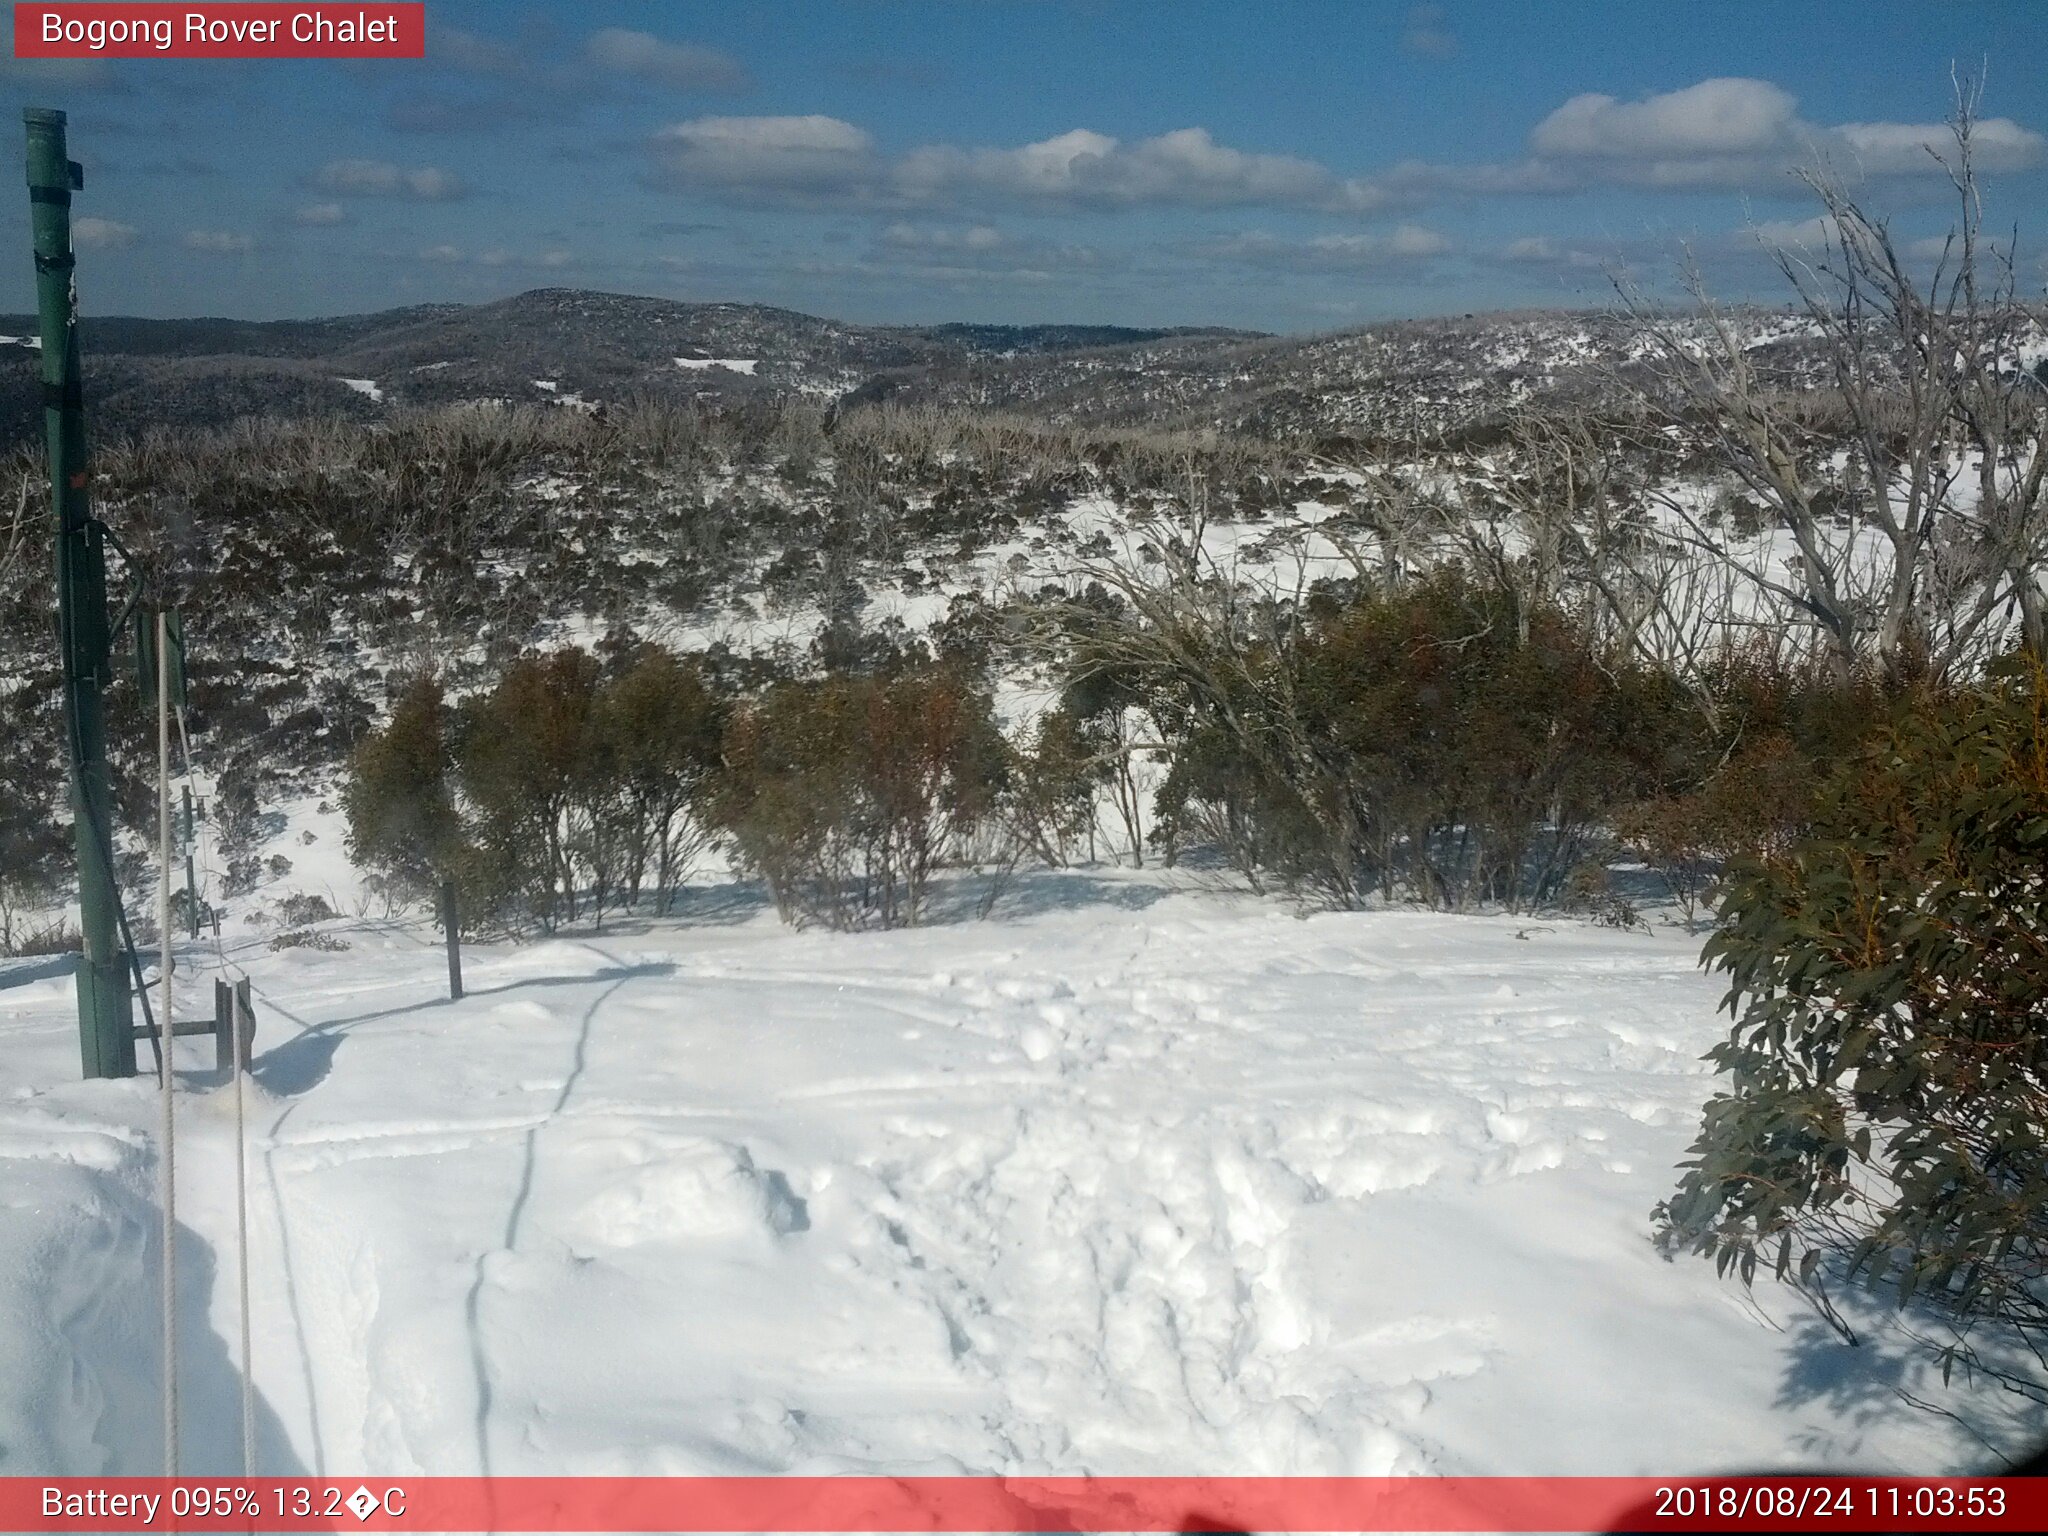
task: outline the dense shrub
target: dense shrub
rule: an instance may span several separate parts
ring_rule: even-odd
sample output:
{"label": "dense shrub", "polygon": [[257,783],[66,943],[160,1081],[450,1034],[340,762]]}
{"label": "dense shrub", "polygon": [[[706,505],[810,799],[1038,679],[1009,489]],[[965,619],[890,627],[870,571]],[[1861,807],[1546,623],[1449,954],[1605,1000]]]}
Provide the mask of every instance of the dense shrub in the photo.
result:
{"label": "dense shrub", "polygon": [[[493,855],[486,868],[510,882],[506,888],[477,892],[519,905],[548,929],[579,915],[578,853],[587,860],[600,849],[593,833],[601,785],[612,773],[593,730],[600,666],[591,654],[573,648],[515,661],[491,692],[466,702],[459,715],[456,767],[462,795],[471,812],[471,836]],[[600,903],[612,869],[599,869]]]}
{"label": "dense shrub", "polygon": [[1986,1369],[1971,1328],[1987,1320],[2019,1332],[2036,1351],[2048,1341],[2048,1300],[2039,1283],[2048,1252],[2048,764],[2048,696],[2038,662],[1975,698],[1926,701],[1883,728],[1828,777],[1796,844],[1736,861],[1720,897],[1723,926],[1705,953],[1731,980],[1732,1033],[1710,1056],[1730,1085],[1709,1103],[1679,1191],[1658,1211],[1667,1244],[1692,1248],[1750,1281],[1758,1262],[1827,1304],[1827,1284],[1842,1276],[1893,1285],[1900,1305],[1917,1296],[1950,1315],[1942,1362]]}
{"label": "dense shrub", "polygon": [[388,725],[368,735],[354,752],[341,793],[348,853],[355,863],[384,871],[399,896],[416,899],[452,870],[463,838],[450,781],[452,746],[448,736],[449,714],[438,679],[425,675],[408,686],[395,703]]}
{"label": "dense shrub", "polygon": [[369,734],[354,755],[342,797],[352,858],[385,873],[399,896],[416,898],[441,879],[457,880],[466,923],[515,928],[532,921],[549,930],[590,910],[594,920],[619,901],[638,903],[650,878],[664,909],[709,836],[701,811],[718,758],[724,699],[696,660],[646,645],[624,649],[610,678],[594,656],[574,649],[519,659],[491,689],[451,711],[434,680],[416,682],[402,695],[386,728]]}
{"label": "dense shrub", "polygon": [[1616,832],[1662,879],[1689,926],[1693,923],[1722,866],[1738,856],[1782,853],[1802,829],[1820,767],[1781,734],[1742,744],[1708,770],[1706,781],[1697,788],[1670,790],[1623,808],[1616,817]]}
{"label": "dense shrub", "polygon": [[1674,777],[1680,696],[1662,675],[1605,657],[1566,616],[1550,607],[1519,611],[1508,594],[1451,569],[1410,588],[1371,591],[1348,603],[1318,604],[1291,629],[1275,625],[1231,667],[1194,663],[1167,681],[1162,715],[1179,737],[1159,807],[1168,830],[1217,843],[1249,874],[1269,873],[1345,906],[1374,888],[1451,908],[1496,901],[1512,908],[1557,896],[1575,866],[1595,850],[1615,810]]}
{"label": "dense shrub", "polygon": [[1773,656],[1738,650],[1716,656],[1705,669],[1702,688],[1712,710],[1682,725],[1673,746],[1686,762],[1678,782],[1620,812],[1615,825],[1620,838],[1660,876],[1690,925],[1709,899],[1719,870],[1740,856],[1776,856],[1803,834],[1820,785],[1841,761],[1857,753],[1886,722],[1935,698],[1927,682],[1865,668],[1847,673],[1816,660],[1797,665]]}
{"label": "dense shrub", "polygon": [[915,924],[920,918],[931,878],[941,864],[997,813],[1006,777],[1006,749],[984,694],[947,669],[923,669],[888,677],[838,677],[776,684],[736,713],[725,743],[726,770],[716,813],[743,864],[760,874],[784,918],[845,928]]}
{"label": "dense shrub", "polygon": [[664,911],[710,837],[710,828],[703,814],[719,764],[728,703],[699,663],[655,646],[642,646],[624,671],[599,692],[593,726],[602,750],[622,855],[628,902],[638,902],[644,879],[652,877],[660,909]]}
{"label": "dense shrub", "polygon": [[1029,747],[1015,754],[1012,781],[1014,826],[1033,854],[1050,866],[1069,864],[1084,844],[1093,855],[1098,790],[1111,771],[1084,720],[1070,707],[1063,705],[1042,714],[1034,725]]}
{"label": "dense shrub", "polygon": [[[71,840],[57,815],[59,792],[64,783],[63,773],[49,771],[27,729],[0,731],[0,954],[17,953],[17,947],[42,941],[56,923],[68,874]],[[46,713],[42,701],[25,688],[0,693],[0,717],[25,719],[33,712]]]}

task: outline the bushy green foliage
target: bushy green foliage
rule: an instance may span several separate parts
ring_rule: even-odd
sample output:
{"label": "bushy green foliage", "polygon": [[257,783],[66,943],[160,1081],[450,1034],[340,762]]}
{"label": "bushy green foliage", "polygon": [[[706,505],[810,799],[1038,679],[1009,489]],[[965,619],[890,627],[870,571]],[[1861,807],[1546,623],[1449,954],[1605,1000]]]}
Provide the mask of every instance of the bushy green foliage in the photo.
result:
{"label": "bushy green foliage", "polygon": [[1496,901],[1512,907],[1553,897],[1599,837],[1614,809],[1665,781],[1674,771],[1668,730],[1682,710],[1675,688],[1656,672],[1605,657],[1565,615],[1551,608],[1521,609],[1504,593],[1451,568],[1409,588],[1367,591],[1353,602],[1317,604],[1295,627],[1247,650],[1237,668],[1190,666],[1194,688],[1169,687],[1165,717],[1181,736],[1160,806],[1169,828],[1216,841],[1249,873],[1267,872],[1347,906],[1373,887],[1449,907]]}
{"label": "bushy green foliage", "polygon": [[[0,883],[25,898],[29,890],[55,886],[59,882],[62,860],[69,841],[56,814],[65,776],[49,772],[28,729],[0,730]],[[60,731],[54,688],[19,688],[0,692],[0,717],[25,724],[32,717]]]}
{"label": "bushy green foliage", "polygon": [[493,687],[451,711],[434,681],[417,682],[402,696],[385,728],[370,734],[355,753],[343,794],[352,857],[395,878],[400,894],[416,897],[443,878],[457,880],[466,923],[515,928],[533,921],[548,930],[589,910],[600,923],[607,905],[638,902],[650,877],[664,910],[709,834],[702,811],[718,761],[726,701],[696,660],[644,645],[628,649],[610,678],[594,656],[575,648],[520,658]]}
{"label": "bushy green foliage", "polygon": [[340,795],[346,822],[346,846],[353,862],[385,871],[403,896],[421,896],[453,869],[463,837],[450,782],[449,712],[438,679],[428,674],[413,681],[398,698],[386,727],[366,737],[354,754]]}
{"label": "bushy green foliage", "polygon": [[1694,921],[1722,866],[1741,855],[1781,853],[1802,829],[1820,767],[1783,735],[1769,735],[1742,743],[1708,768],[1706,781],[1695,788],[1673,789],[1623,808],[1616,818],[1617,835],[1660,875],[1689,925]]}
{"label": "bushy green foliage", "polygon": [[1820,785],[1841,761],[1858,752],[1885,722],[1913,704],[1919,684],[1866,669],[1847,674],[1816,659],[1799,664],[1740,650],[1717,656],[1706,669],[1702,692],[1713,701],[1712,712],[1675,723],[1672,747],[1684,764],[1671,785],[1620,812],[1615,825],[1620,838],[1660,875],[1689,923],[1710,896],[1721,868],[1743,855],[1780,855],[1803,833]]}
{"label": "bushy green foliage", "polygon": [[612,769],[593,729],[599,679],[598,661],[589,654],[573,648],[515,661],[492,691],[466,703],[461,712],[457,764],[462,794],[473,812],[474,839],[492,852],[491,870],[512,875],[512,889],[490,893],[501,901],[516,899],[547,928],[578,915],[577,855],[598,852],[591,835],[599,786]]}
{"label": "bushy green foliage", "polygon": [[1084,840],[1092,846],[1098,790],[1111,771],[1084,721],[1070,706],[1063,705],[1042,714],[1034,726],[1029,747],[1014,755],[1012,787],[1017,829],[1033,851],[1044,862],[1058,867],[1070,863]]}
{"label": "bushy green foliage", "polygon": [[712,784],[719,767],[728,703],[698,662],[652,645],[640,647],[623,672],[601,690],[596,704],[595,733],[608,758],[600,766],[613,784],[630,902],[639,900],[643,878],[652,875],[661,909],[666,910],[679,881],[703,847],[710,831],[697,809],[708,804]]}
{"label": "bushy green foliage", "polygon": [[889,677],[840,676],[778,683],[736,713],[725,741],[726,770],[716,813],[743,863],[761,875],[785,919],[843,927],[912,925],[919,921],[931,878],[945,857],[996,813],[1005,784],[1007,751],[984,694],[945,669],[921,669]]}
{"label": "bushy green foliage", "polygon": [[1891,1286],[1900,1305],[1917,1296],[1950,1315],[1942,1362],[1987,1369],[1971,1328],[1987,1320],[2048,1345],[2048,1301],[2039,1284],[2048,1249],[2048,778],[2048,693],[2036,662],[1973,697],[1924,700],[1879,731],[1825,780],[1803,835],[1791,847],[1737,860],[1720,894],[1722,929],[1707,943],[1707,958],[1730,978],[1731,1035],[1709,1055],[1729,1086],[1709,1103],[1679,1190],[1658,1212],[1665,1242],[1707,1254],[1748,1282],[1759,1264],[1822,1298],[1836,1274]]}

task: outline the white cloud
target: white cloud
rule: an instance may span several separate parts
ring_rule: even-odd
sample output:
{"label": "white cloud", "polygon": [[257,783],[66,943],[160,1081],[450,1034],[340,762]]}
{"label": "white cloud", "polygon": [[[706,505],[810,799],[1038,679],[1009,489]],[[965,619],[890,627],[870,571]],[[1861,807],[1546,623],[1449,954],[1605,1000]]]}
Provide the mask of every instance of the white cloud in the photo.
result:
{"label": "white cloud", "polygon": [[768,117],[701,117],[663,129],[652,140],[658,178],[668,185],[725,192],[740,197],[776,201],[854,200],[872,191],[881,170],[870,134],[848,122],[822,115]]}
{"label": "white cloud", "polygon": [[210,254],[228,255],[245,253],[253,249],[255,243],[252,237],[243,233],[229,231],[193,229],[187,232],[183,238],[183,244],[187,249]]}
{"label": "white cloud", "polygon": [[75,245],[88,248],[118,248],[132,245],[140,234],[136,227],[122,222],[90,216],[81,216],[72,221],[72,234]]}
{"label": "white cloud", "polygon": [[702,117],[661,130],[650,143],[658,179],[672,186],[754,199],[896,207],[986,202],[1059,208],[1119,209],[1146,206],[1293,206],[1352,212],[1378,206],[1382,194],[1361,182],[1343,180],[1314,161],[1293,156],[1247,152],[1217,143],[1206,128],[1187,128],[1131,142],[1082,128],[1012,149],[927,145],[892,160],[881,155],[867,131],[837,118],[807,117]]}
{"label": "white cloud", "polygon": [[1484,197],[1568,192],[1583,184],[1582,179],[1554,164],[1533,157],[1518,161],[1502,163],[1445,164],[1412,160],[1402,161],[1370,180],[1387,204],[1412,206],[1446,196]]}
{"label": "white cloud", "polygon": [[1434,4],[1422,4],[1412,8],[1408,14],[1402,37],[1402,47],[1409,52],[1427,57],[1444,58],[1456,53],[1459,44],[1446,25],[1442,8]]}
{"label": "white cloud", "polygon": [[986,223],[953,226],[895,222],[880,231],[870,259],[855,269],[865,273],[886,271],[915,273],[919,278],[958,282],[978,282],[1003,277],[1032,282],[1046,282],[1060,272],[1100,271],[1119,263],[1119,258],[1094,247],[1018,237]]}
{"label": "white cloud", "polygon": [[[1563,194],[1606,185],[1678,190],[1729,188],[1790,191],[1789,172],[1823,164],[1838,178],[1921,175],[1940,171],[1929,151],[1948,142],[1945,125],[1896,122],[1818,124],[1801,117],[1795,96],[1771,81],[1726,76],[1629,101],[1594,92],[1575,96],[1544,116],[1529,132],[1527,153],[1516,159],[1462,165],[1405,160],[1372,175],[1348,176],[1305,156],[1238,149],[1197,125],[1130,141],[1083,127],[1017,146],[924,145],[899,154],[885,153],[865,129],[833,116],[706,116],[664,128],[647,143],[657,184],[734,201],[897,210],[990,208],[1112,211],[1151,207],[1282,208],[1347,215],[1416,207],[1441,198]],[[1988,118],[1975,127],[1978,165],[1989,172],[2048,164],[2048,138],[2007,118]]]}
{"label": "white cloud", "polygon": [[1200,250],[1212,258],[1255,266],[1301,270],[1348,270],[1418,262],[1450,252],[1452,243],[1440,233],[1418,225],[1403,224],[1386,233],[1333,233],[1292,241],[1262,231],[1247,232],[1207,243]]}
{"label": "white cloud", "polygon": [[312,178],[312,184],[323,190],[343,196],[396,198],[417,201],[450,201],[466,196],[466,188],[454,174],[434,167],[402,167],[393,163],[364,159],[336,159],[321,167]]}
{"label": "white cloud", "polygon": [[591,65],[601,70],[684,90],[736,90],[747,84],[745,70],[730,56],[713,48],[665,41],[649,33],[614,27],[597,31],[586,41],[585,54]]}
{"label": "white cloud", "polygon": [[[1953,142],[1946,124],[1879,122],[1824,126],[1801,118],[1793,95],[1769,81],[1745,78],[1717,78],[1629,103],[1599,93],[1575,96],[1546,117],[1529,135],[1535,159],[1576,174],[1579,179],[1673,188],[1754,184],[1824,160],[1836,174],[1875,176],[1916,175],[1940,170],[1929,149],[1952,154]],[[2048,159],[2048,140],[2004,117],[1976,124],[1976,151],[1980,168],[1991,171],[2027,168]]]}
{"label": "white cloud", "polygon": [[451,244],[441,244],[419,251],[419,259],[441,265],[478,267],[488,269],[524,269],[557,270],[577,264],[575,254],[566,250],[552,249],[537,253],[526,253],[503,247],[488,248],[472,255]]}
{"label": "white cloud", "polygon": [[939,146],[912,151],[895,169],[895,184],[908,198],[927,199],[963,193],[1009,200],[1108,208],[1144,206],[1312,206],[1354,211],[1377,205],[1379,197],[1361,184],[1342,181],[1323,165],[1297,156],[1247,152],[1217,143],[1206,128],[1191,127],[1128,143],[1084,128],[1012,149],[967,149]]}
{"label": "white cloud", "polygon": [[1831,247],[1839,237],[1839,225],[1830,215],[1819,215],[1801,220],[1781,220],[1760,222],[1751,227],[1755,238],[1769,248],[1817,250]]}
{"label": "white cloud", "polygon": [[1606,95],[1585,94],[1572,98],[1548,115],[1530,134],[1530,149],[1544,157],[1655,160],[1773,153],[1796,145],[1798,123],[1795,98],[1774,84],[1754,79],[1720,78],[1626,104]]}
{"label": "white cloud", "polygon": [[[1605,184],[1672,190],[1743,188],[1763,193],[1791,189],[1791,172],[1824,167],[1835,178],[1900,177],[1942,173],[1930,150],[1953,156],[1953,140],[1943,123],[1870,122],[1826,126],[1801,117],[1796,97],[1776,84],[1760,79],[1722,77],[1627,102],[1597,92],[1575,96],[1544,117],[1529,133],[1528,154],[1517,160],[1458,165],[1411,160],[1368,179],[1388,202],[1414,204],[1445,196],[1490,196],[1573,192]],[[1974,125],[1977,167],[1989,173],[2048,165],[2048,138],[2007,118],[1987,118]]]}
{"label": "white cloud", "polygon": [[1397,227],[1384,242],[1387,253],[1396,257],[1406,258],[1436,255],[1449,250],[1450,242],[1439,233],[1414,225],[1404,224]]}
{"label": "white cloud", "polygon": [[1493,252],[1485,259],[1514,266],[1564,267],[1583,269],[1596,269],[1609,265],[1616,253],[1607,254],[1564,243],[1548,234],[1515,238]]}
{"label": "white cloud", "polygon": [[330,226],[346,222],[347,216],[343,206],[337,202],[323,202],[300,207],[294,215],[294,222],[308,226]]}
{"label": "white cloud", "polygon": [[957,251],[988,252],[1006,248],[1015,243],[1000,230],[985,224],[962,228],[922,227],[900,222],[885,227],[881,237],[883,245],[903,251]]}
{"label": "white cloud", "polygon": [[[1879,123],[1844,123],[1833,130],[1863,172],[1870,175],[1906,175],[1939,171],[1941,160],[1953,160],[1957,148],[1946,124]],[[1972,155],[1977,169],[1992,173],[2033,168],[2048,159],[2048,139],[2004,117],[1978,120],[1972,128]]]}

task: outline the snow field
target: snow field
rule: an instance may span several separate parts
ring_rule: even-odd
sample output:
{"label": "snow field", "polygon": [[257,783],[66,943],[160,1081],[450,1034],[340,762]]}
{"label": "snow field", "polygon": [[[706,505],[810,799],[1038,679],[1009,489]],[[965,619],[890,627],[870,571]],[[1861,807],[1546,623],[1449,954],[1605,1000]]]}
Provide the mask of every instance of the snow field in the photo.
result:
{"label": "snow field", "polygon": [[[451,1006],[432,929],[362,918],[326,926],[354,947],[338,954],[236,941],[261,1015],[250,1167],[261,1432],[268,1472],[1647,1473],[1796,1465],[1937,1471],[1984,1459],[1960,1429],[1891,1397],[1925,1375],[1883,1340],[1847,1352],[1766,1289],[1763,1315],[1700,1260],[1660,1258],[1647,1233],[1711,1082],[1698,1055],[1723,1029],[1689,937],[1401,911],[1310,916],[1148,873],[1058,872],[1022,880],[998,920],[866,936],[788,932],[739,885],[694,892],[678,918],[519,947],[470,946],[467,999]],[[0,1469],[155,1471],[152,1085],[78,1083],[68,978],[0,976],[0,1383]],[[200,1069],[206,1042],[189,1042],[180,1155],[188,1471],[236,1470],[231,1096]]]}

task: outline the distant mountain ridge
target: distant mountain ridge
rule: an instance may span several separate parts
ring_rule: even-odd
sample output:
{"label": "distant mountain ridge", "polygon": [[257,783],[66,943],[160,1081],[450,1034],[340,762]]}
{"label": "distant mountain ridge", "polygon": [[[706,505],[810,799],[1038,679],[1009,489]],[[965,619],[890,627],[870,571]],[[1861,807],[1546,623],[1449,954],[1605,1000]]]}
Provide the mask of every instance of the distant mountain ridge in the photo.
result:
{"label": "distant mountain ridge", "polygon": [[[124,435],[154,426],[213,425],[253,411],[288,414],[329,411],[371,419],[394,404],[429,405],[481,398],[588,405],[629,395],[658,397],[782,393],[834,400],[883,373],[956,367],[974,361],[1196,338],[1245,341],[1258,333],[1187,328],[952,323],[928,326],[860,326],[764,305],[686,302],[552,287],[478,305],[436,304],[322,319],[266,321],[85,316],[80,322],[94,435]],[[17,442],[41,430],[32,341],[38,324],[32,315],[0,316],[0,334],[16,338],[0,350],[0,433]]]}
{"label": "distant mountain ridge", "polygon": [[[1361,434],[1395,437],[1490,427],[1536,400],[1597,401],[1640,363],[1641,339],[1629,316],[1608,312],[1531,311],[1381,322],[1340,333],[1292,337],[1217,328],[953,323],[870,327],[758,304],[696,302],[550,287],[479,305],[435,304],[324,319],[269,321],[87,317],[81,322],[90,430],[96,439],[224,424],[240,416],[333,414],[372,422],[395,408],[488,399],[583,409],[629,398],[790,398],[857,403],[885,401],[1007,411],[1069,424],[1210,427],[1284,438]],[[42,431],[30,316],[0,316],[0,435],[21,444]],[[1813,341],[1803,316],[1750,308],[1738,320],[1758,358],[1789,379],[1814,377]]]}

